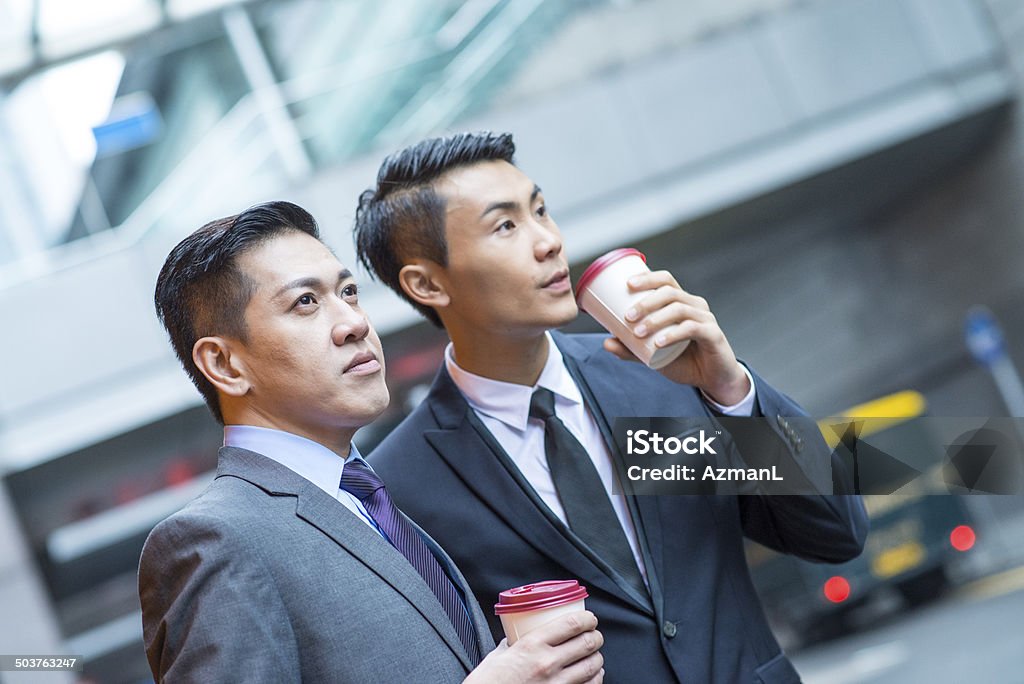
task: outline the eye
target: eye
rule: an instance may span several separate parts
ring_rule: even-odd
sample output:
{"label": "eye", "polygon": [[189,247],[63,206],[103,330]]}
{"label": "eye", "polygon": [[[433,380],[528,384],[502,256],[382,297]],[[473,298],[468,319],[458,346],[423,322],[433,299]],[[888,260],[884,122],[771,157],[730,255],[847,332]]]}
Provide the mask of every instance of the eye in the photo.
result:
{"label": "eye", "polygon": [[517,226],[514,222],[510,220],[506,220],[497,226],[496,232],[505,232],[513,230]]}
{"label": "eye", "polygon": [[342,296],[346,298],[353,298],[358,296],[359,288],[355,283],[351,283],[342,288]]}
{"label": "eye", "polygon": [[316,297],[311,293],[307,293],[302,295],[296,300],[295,305],[296,307],[301,306],[311,306],[317,303]]}
{"label": "eye", "polygon": [[547,216],[547,210],[546,205],[542,204],[537,208],[536,212],[538,216],[542,217]]}

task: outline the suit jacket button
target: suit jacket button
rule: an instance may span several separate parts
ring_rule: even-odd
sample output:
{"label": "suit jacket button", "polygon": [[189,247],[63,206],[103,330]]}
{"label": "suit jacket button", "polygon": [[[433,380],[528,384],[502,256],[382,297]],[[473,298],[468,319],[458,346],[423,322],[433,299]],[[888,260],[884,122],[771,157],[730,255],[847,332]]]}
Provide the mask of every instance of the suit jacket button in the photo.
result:
{"label": "suit jacket button", "polygon": [[663,629],[662,630],[665,637],[670,639],[676,636],[677,632],[677,627],[675,623],[666,620],[663,625]]}

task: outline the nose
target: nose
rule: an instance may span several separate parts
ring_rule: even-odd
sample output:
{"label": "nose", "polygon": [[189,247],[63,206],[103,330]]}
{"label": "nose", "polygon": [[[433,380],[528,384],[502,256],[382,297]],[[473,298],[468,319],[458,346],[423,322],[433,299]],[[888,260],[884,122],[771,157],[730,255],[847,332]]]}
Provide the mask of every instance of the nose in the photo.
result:
{"label": "nose", "polygon": [[370,333],[370,324],[364,313],[359,309],[352,306],[347,302],[338,298],[335,302],[335,318],[331,331],[333,343],[339,346],[364,339]]}
{"label": "nose", "polygon": [[554,256],[559,255],[562,251],[562,240],[559,230],[553,221],[549,221],[549,226],[538,222],[535,223],[536,237],[534,244],[535,256],[537,260],[542,262]]}

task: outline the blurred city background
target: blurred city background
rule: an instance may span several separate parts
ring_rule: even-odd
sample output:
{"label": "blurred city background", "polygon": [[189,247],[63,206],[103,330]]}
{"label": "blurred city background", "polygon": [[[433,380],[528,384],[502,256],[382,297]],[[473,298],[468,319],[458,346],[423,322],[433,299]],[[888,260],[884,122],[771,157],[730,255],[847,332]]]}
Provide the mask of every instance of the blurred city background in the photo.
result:
{"label": "blurred city background", "polygon": [[[221,432],[172,355],[151,303],[156,273],[172,245],[204,222],[268,199],[287,199],[310,209],[343,262],[354,266],[351,226],[356,199],[386,153],[424,136],[477,128],[515,133],[519,166],[543,187],[575,273],[608,248],[634,245],[710,303],[738,355],[818,417],[855,408],[896,416],[1024,416],[1013,359],[1024,360],[1024,128],[1017,104],[1024,71],[1024,4],[1018,0],[430,0],[0,0],[0,654],[80,654],[86,662],[82,675],[0,673],[0,682],[150,682],[142,645],[135,569],[150,527],[196,495],[211,479]],[[748,556],[777,633],[807,682],[1024,682],[1024,496],[937,497],[909,491],[869,502],[875,523],[864,558],[839,568],[796,563],[751,546]],[[363,302],[383,337],[393,401],[388,413],[355,440],[365,454],[420,400],[438,365],[446,339],[362,273]],[[928,440],[894,425],[893,440]],[[597,330],[584,315],[570,328]]]}

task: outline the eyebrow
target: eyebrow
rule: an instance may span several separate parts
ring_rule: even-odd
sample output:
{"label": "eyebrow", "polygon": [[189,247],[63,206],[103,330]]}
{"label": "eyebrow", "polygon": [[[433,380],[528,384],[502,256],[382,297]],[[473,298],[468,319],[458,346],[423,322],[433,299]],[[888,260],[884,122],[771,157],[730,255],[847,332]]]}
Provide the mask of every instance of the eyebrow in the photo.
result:
{"label": "eyebrow", "polygon": [[[316,277],[302,277],[289,282],[280,288],[274,295],[272,299],[277,299],[290,290],[301,288],[322,289],[323,285],[322,281]],[[340,271],[338,275],[337,282],[341,282],[352,277],[352,272],[346,268]]]}
{"label": "eyebrow", "polygon": [[[489,204],[479,217],[482,218],[492,211],[501,210],[512,210],[518,208],[519,203],[515,201],[502,201]],[[530,202],[531,204],[542,191],[540,187],[535,184],[530,197]]]}

